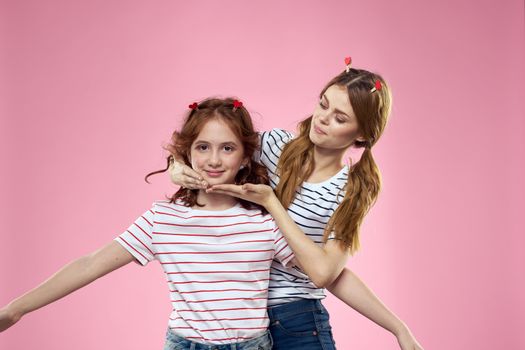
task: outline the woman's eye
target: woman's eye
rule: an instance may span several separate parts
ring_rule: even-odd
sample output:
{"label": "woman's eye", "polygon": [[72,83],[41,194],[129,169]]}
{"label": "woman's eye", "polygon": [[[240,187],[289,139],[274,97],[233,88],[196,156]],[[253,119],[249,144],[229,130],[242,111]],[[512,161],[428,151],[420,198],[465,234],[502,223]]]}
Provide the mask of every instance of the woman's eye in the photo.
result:
{"label": "woman's eye", "polygon": [[231,152],[235,149],[231,146],[225,146],[224,149],[226,152]]}
{"label": "woman's eye", "polygon": [[208,147],[207,145],[199,145],[198,144],[197,149],[201,151],[205,151],[209,148]]}
{"label": "woman's eye", "polygon": [[346,120],[344,118],[338,117],[337,116],[336,121],[339,123],[344,123]]}
{"label": "woman's eye", "polygon": [[320,107],[324,109],[326,109],[329,107],[322,101],[324,100],[320,100],[319,103]]}

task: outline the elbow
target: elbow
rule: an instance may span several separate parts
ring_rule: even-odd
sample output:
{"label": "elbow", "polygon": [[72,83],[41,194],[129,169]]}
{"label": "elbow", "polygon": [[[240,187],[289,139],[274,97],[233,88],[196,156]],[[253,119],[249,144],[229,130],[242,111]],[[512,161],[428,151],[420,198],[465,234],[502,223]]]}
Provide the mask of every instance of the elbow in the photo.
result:
{"label": "elbow", "polygon": [[320,277],[322,278],[312,279],[312,281],[317,288],[326,288],[331,285],[331,284],[333,281],[332,279],[324,278]]}
{"label": "elbow", "polygon": [[318,278],[316,279],[312,279],[312,281],[317,288],[326,288],[327,284],[328,285],[324,280],[325,279]]}
{"label": "elbow", "polygon": [[319,288],[326,288],[332,284],[332,283],[336,278],[332,272],[332,271],[325,270],[321,270],[314,274],[310,277],[315,286]]}
{"label": "elbow", "polygon": [[295,263],[303,272],[307,274],[313,284],[318,288],[326,288],[332,284],[337,278],[340,272],[333,262],[328,259],[311,259],[310,257],[305,261],[300,259],[296,256]]}

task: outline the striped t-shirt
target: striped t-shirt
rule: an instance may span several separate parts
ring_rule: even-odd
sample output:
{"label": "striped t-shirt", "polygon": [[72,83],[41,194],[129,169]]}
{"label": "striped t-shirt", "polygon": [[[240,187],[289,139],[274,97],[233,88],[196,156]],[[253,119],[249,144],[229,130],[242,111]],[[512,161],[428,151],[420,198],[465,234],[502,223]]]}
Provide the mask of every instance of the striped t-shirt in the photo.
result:
{"label": "striped t-shirt", "polygon": [[[322,245],[324,230],[331,216],[333,215],[344,195],[343,189],[347,182],[348,172],[348,167],[344,166],[338,173],[331,178],[321,183],[310,183],[304,182],[298,190],[288,209],[288,213],[306,235],[318,244]],[[321,299],[325,297],[324,289],[316,287],[309,277],[297,267],[283,267],[275,261],[271,266],[268,305],[273,306],[301,299]],[[276,188],[279,182],[279,176],[276,172],[278,161],[284,146],[295,137],[290,132],[279,129],[271,129],[273,130],[261,133],[261,151],[259,161],[268,168],[271,187]]]}
{"label": "striped t-shirt", "polygon": [[239,205],[222,211],[197,210],[175,203],[164,201],[154,203],[151,209],[138,218],[127,230],[115,239],[143,265],[153,260],[159,260],[166,275],[173,310],[169,320],[169,327],[177,335],[193,341],[212,344],[224,344],[243,341],[262,335],[268,327],[267,304],[270,266],[275,258],[286,266],[293,258],[293,254],[271,216],[262,214],[260,210],[246,210]]}

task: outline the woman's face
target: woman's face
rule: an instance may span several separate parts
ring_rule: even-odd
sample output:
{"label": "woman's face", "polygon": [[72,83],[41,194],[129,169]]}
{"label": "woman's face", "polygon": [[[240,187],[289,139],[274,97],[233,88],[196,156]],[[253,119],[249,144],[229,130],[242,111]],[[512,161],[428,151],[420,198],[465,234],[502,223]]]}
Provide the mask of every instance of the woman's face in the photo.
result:
{"label": "woman's face", "polygon": [[336,85],[332,85],[324,93],[314,111],[309,136],[311,141],[318,147],[326,149],[346,149],[356,141],[364,141],[360,134],[358,122],[349,99],[346,87]]}
{"label": "woman's face", "polygon": [[221,118],[214,118],[207,121],[191,146],[190,157],[192,168],[201,174],[205,180],[211,185],[218,184],[233,183],[241,165],[246,165],[248,161],[244,156],[244,151],[242,143],[226,123]]}

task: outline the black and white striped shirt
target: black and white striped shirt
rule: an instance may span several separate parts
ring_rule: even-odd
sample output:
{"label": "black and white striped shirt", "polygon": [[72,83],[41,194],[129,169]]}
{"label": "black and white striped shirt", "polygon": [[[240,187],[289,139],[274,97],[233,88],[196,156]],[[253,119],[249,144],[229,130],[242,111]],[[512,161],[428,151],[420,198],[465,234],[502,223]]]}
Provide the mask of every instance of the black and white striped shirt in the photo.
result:
{"label": "black and white striped shirt", "polygon": [[[347,184],[348,166],[344,166],[334,177],[320,183],[310,183],[304,182],[296,192],[296,196],[288,208],[288,213],[308,237],[318,244],[322,245],[324,230],[330,218],[334,213],[344,195],[343,187]],[[301,299],[321,299],[325,297],[324,289],[316,287],[306,274],[297,267],[291,268],[284,267],[275,260],[271,266],[268,305],[273,306]],[[261,151],[259,161],[267,167],[270,177],[270,185],[275,188],[279,182],[279,176],[276,172],[278,160],[285,145],[295,137],[289,132],[278,128],[273,130],[261,133]]]}

